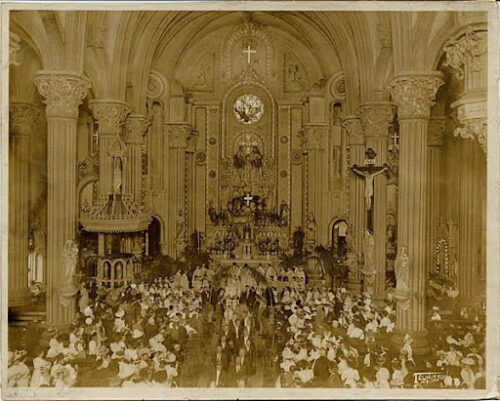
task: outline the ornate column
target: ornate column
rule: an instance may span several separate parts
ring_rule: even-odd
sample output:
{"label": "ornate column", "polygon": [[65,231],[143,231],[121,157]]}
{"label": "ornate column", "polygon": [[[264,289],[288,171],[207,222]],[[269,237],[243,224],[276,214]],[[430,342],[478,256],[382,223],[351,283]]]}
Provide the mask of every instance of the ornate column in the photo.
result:
{"label": "ornate column", "polygon": [[117,140],[117,136],[120,135],[122,128],[129,111],[128,105],[124,101],[114,100],[100,99],[89,102],[89,106],[96,120],[98,126],[99,156],[99,195],[104,196],[112,193],[113,170],[112,159],[110,156],[110,151]]}
{"label": "ornate column", "polygon": [[[364,191],[364,180],[356,174],[349,174],[349,232],[348,236],[350,243],[358,257],[357,263],[362,251],[362,245],[363,237],[366,226],[366,219]],[[347,132],[348,143],[349,165],[358,164],[362,164],[364,160],[365,149],[363,131],[359,116],[348,116],[342,119],[342,126]],[[348,285],[349,289],[353,291],[361,291],[361,275],[360,268],[349,272]]]}
{"label": "ornate column", "polygon": [[428,143],[428,208],[427,237],[428,243],[427,250],[428,248],[427,273],[434,271],[435,263],[434,256],[435,258],[434,250],[438,240],[438,229],[440,213],[441,197],[443,186],[443,180],[441,176],[441,156],[444,134],[445,134],[447,121],[446,117],[432,117],[429,122],[427,139]]}
{"label": "ornate column", "polygon": [[76,134],[78,114],[78,108],[86,95],[90,86],[89,81],[76,74],[61,72],[42,72],[36,74],[35,81],[40,93],[45,98],[46,108],[48,139],[48,163],[47,228],[47,298],[46,321],[49,326],[61,328],[69,326],[74,318],[75,310],[75,300],[70,298],[64,307],[59,286],[68,272],[64,263],[63,250],[67,240],[75,240],[77,219],[76,206],[76,178],[77,174],[76,145]]}
{"label": "ornate column", "polygon": [[9,306],[16,306],[29,302],[28,275],[28,237],[29,231],[28,220],[29,184],[29,137],[38,113],[36,108],[30,103],[11,102],[9,106],[9,121],[10,125],[9,140],[9,258],[9,268],[8,272],[9,282]]}
{"label": "ornate column", "polygon": [[[302,142],[303,148],[307,153],[307,175],[306,180],[307,184],[307,188],[303,193],[307,198],[305,211],[306,231],[309,240],[314,240],[320,243],[326,243],[328,237],[325,238],[328,223],[322,214],[324,209],[323,204],[325,200],[324,194],[327,190],[328,181],[327,160],[327,135],[329,131],[329,125],[319,123],[317,124],[307,124],[303,126],[299,133]],[[313,224],[313,221],[316,226],[316,232],[310,232],[307,228],[308,224]]]}
{"label": "ornate column", "polygon": [[[427,140],[427,131],[430,112],[437,90],[443,83],[440,72],[414,73],[397,76],[390,84],[391,95],[398,108],[398,115],[400,127],[400,141],[398,219],[398,257],[395,264],[396,275],[398,279],[396,291],[403,295],[398,300],[396,325],[399,334],[410,333],[414,339],[414,349],[418,352],[424,350],[426,345],[425,332],[425,291],[427,254],[428,250],[427,229],[427,167],[428,163]],[[409,263],[403,260],[405,253],[409,258]],[[395,341],[402,339],[396,336]]]}
{"label": "ornate column", "polygon": [[166,236],[168,240],[168,254],[174,257],[179,257],[184,249],[187,235],[187,222],[186,217],[187,209],[186,204],[187,200],[186,193],[187,189],[186,176],[186,152],[190,137],[195,134],[191,125],[186,123],[166,123],[166,131],[168,136],[169,150],[169,160],[168,169],[169,175],[168,208],[168,221],[172,223],[168,224]]}
{"label": "ornate column", "polygon": [[462,301],[470,304],[478,294],[484,293],[485,287],[483,280],[485,268],[485,259],[482,251],[486,246],[483,235],[485,231],[486,207],[485,203],[486,193],[487,111],[487,34],[486,29],[479,29],[475,31],[468,30],[460,36],[449,41],[445,47],[446,57],[445,64],[453,70],[457,79],[463,82],[463,90],[458,100],[451,105],[453,118],[455,122],[454,136],[459,138],[459,155],[460,159],[459,182],[458,261],[458,283],[459,295]]}
{"label": "ornate column", "polygon": [[143,198],[142,156],[143,152],[144,138],[147,132],[148,127],[150,123],[150,119],[146,116],[134,114],[135,115],[129,115],[125,124],[125,143],[127,147],[127,163],[125,183],[125,192],[132,194],[137,204],[142,204]]}
{"label": "ornate column", "polygon": [[[374,298],[379,301],[385,299],[386,260],[387,261],[386,251],[387,235],[387,178],[385,174],[380,174],[374,178],[373,209],[373,222],[375,246],[374,258],[375,260],[376,272]],[[366,148],[372,148],[377,153],[376,160],[376,166],[381,166],[387,162],[387,154],[389,130],[394,118],[395,106],[390,102],[375,102],[363,104],[358,110],[365,138],[365,144]]]}

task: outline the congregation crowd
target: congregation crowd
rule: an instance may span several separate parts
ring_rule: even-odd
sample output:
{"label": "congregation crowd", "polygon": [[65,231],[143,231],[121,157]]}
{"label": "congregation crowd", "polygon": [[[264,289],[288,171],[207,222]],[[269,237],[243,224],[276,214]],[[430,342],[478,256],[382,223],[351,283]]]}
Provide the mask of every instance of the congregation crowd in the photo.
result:
{"label": "congregation crowd", "polygon": [[[431,354],[420,360],[413,353],[413,339],[407,334],[398,346],[391,346],[391,339],[395,331],[395,305],[388,301],[381,305],[374,302],[368,294],[353,294],[345,288],[329,289],[323,286],[307,286],[304,272],[299,268],[289,269],[258,265],[258,275],[247,266],[235,265],[227,267],[198,267],[189,275],[179,272],[170,277],[156,278],[148,282],[133,283],[113,289],[82,287],[79,294],[77,318],[68,332],[53,333],[46,345],[35,350],[11,349],[8,356],[8,386],[29,387],[50,387],[93,386],[162,386],[261,387],[265,386],[290,387],[407,388],[426,385],[415,381],[420,373],[435,374],[428,386],[454,388],[481,388],[484,384],[484,325],[478,320],[469,325],[444,323],[438,311],[434,311],[431,328],[440,334],[432,341]],[[200,380],[192,382],[197,373]]]}

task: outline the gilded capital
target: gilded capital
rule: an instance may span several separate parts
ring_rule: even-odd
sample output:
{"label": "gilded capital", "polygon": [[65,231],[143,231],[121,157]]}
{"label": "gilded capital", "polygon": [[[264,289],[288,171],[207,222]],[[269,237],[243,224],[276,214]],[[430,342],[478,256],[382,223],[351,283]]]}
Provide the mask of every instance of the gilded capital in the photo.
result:
{"label": "gilded capital", "polygon": [[39,114],[39,109],[34,105],[30,103],[14,102],[9,103],[9,121],[10,133],[14,135],[25,136],[29,136]]}
{"label": "gilded capital", "polygon": [[433,117],[429,120],[428,127],[428,134],[427,139],[428,146],[439,146],[443,145],[443,141],[446,130],[447,124],[447,117]]}
{"label": "gilded capital", "polygon": [[114,135],[120,132],[126,118],[130,111],[127,103],[117,100],[94,100],[89,102],[89,106],[97,122],[100,135]]}
{"label": "gilded capital", "polygon": [[125,142],[128,144],[142,144],[144,136],[150,123],[150,119],[144,115],[140,115],[134,114],[127,117],[125,124]]}
{"label": "gilded capital", "polygon": [[417,119],[429,117],[431,108],[435,102],[435,97],[438,89],[444,82],[439,71],[434,73],[417,73],[399,76],[392,80],[389,87],[392,97],[398,108],[398,119]]}
{"label": "gilded capital", "polygon": [[49,72],[43,71],[36,74],[34,81],[37,86],[39,93],[43,96],[46,107],[46,114],[48,118],[54,117],[71,118],[78,119],[78,109],[86,95],[90,85],[88,80],[76,74],[61,72]]}
{"label": "gilded capital", "polygon": [[363,145],[364,143],[363,129],[360,118],[357,116],[348,116],[343,118],[341,123],[342,127],[347,131],[348,140],[350,145]]}
{"label": "gilded capital", "polygon": [[358,110],[358,112],[365,137],[373,137],[388,136],[390,126],[393,120],[396,108],[391,102],[375,102],[373,103],[367,103],[362,105]]}
{"label": "gilded capital", "polygon": [[309,150],[322,150],[326,148],[327,135],[330,129],[328,125],[323,125],[309,124],[303,126],[299,131],[299,136],[302,142],[304,149]]}

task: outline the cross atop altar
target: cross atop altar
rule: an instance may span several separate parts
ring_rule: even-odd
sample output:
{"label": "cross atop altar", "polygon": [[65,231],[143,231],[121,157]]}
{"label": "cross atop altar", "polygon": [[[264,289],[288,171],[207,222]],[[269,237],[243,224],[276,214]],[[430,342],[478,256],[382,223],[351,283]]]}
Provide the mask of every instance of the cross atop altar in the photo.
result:
{"label": "cross atop altar", "polygon": [[251,206],[250,205],[251,200],[252,201],[254,197],[250,194],[246,194],[243,198],[243,199],[245,202],[247,207]]}

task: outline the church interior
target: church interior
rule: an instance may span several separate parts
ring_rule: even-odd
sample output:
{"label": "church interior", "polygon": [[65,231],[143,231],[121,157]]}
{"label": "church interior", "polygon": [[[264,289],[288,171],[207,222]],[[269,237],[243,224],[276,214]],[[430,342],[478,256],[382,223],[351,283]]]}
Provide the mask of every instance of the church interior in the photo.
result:
{"label": "church interior", "polygon": [[487,71],[487,12],[103,11],[18,11],[10,12],[9,121],[9,238],[8,245],[9,387],[117,387],[122,386],[209,387],[466,388],[484,388],[485,366]]}

